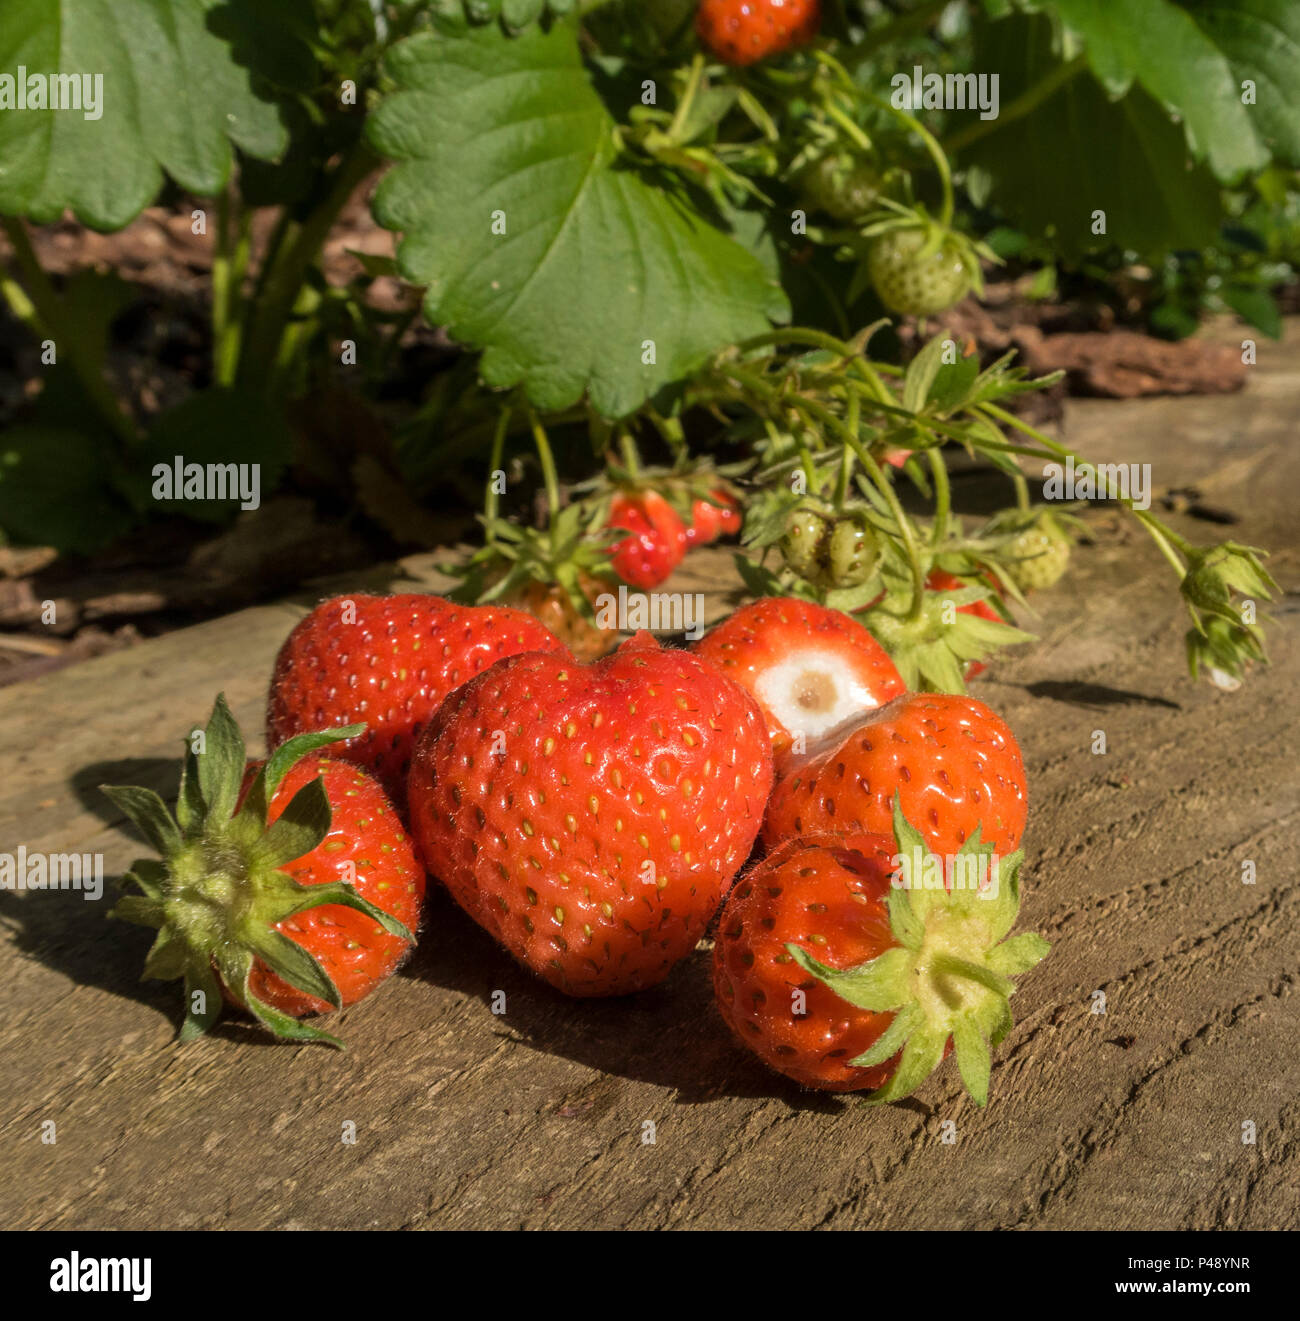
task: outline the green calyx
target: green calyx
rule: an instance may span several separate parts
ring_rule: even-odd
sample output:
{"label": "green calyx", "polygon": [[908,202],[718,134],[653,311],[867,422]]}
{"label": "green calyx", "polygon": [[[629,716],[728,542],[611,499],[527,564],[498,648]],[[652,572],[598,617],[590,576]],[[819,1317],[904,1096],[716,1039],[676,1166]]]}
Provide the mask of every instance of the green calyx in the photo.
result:
{"label": "green calyx", "polygon": [[465,604],[487,604],[510,601],[534,583],[561,586],[579,616],[593,623],[594,610],[585,587],[598,582],[614,588],[619,581],[609,563],[610,550],[627,533],[595,527],[581,505],[573,504],[558,512],[546,529],[520,527],[504,519],[484,519],[488,543],[460,565],[441,566],[448,575],[459,579],[459,586],[447,594],[450,600]]}
{"label": "green calyx", "polygon": [[894,583],[884,599],[858,617],[889,653],[909,690],[965,693],[966,667],[985,660],[999,648],[1033,640],[1033,636],[1007,623],[964,612],[960,608],[981,601],[994,602],[992,590],[977,584],[945,592],[925,590],[919,611],[914,611],[910,584]]}
{"label": "green calyx", "polygon": [[1189,667],[1194,678],[1205,668],[1215,685],[1231,691],[1240,684],[1247,662],[1266,662],[1262,624],[1266,618],[1257,603],[1271,600],[1280,589],[1263,565],[1260,550],[1228,541],[1217,546],[1193,549],[1180,589],[1194,624],[1186,638]]}
{"label": "green calyx", "polygon": [[184,979],[187,1007],[179,1038],[186,1042],[206,1032],[219,1017],[222,985],[276,1036],[343,1046],[337,1038],[305,1024],[257,998],[249,983],[257,959],[290,985],[337,1008],[341,1003],[338,989],[313,955],[275,929],[279,923],[306,910],[331,903],[358,909],[404,940],[414,939],[404,925],[357,894],[349,882],[301,886],[281,868],[316,849],[330,831],[331,808],[320,776],[297,792],[274,822],[267,824],[268,807],[285,775],[306,754],[365,732],[361,724],[291,738],[270,755],[236,811],[246,764],[244,741],[223,696],[219,694],[206,728],[189,736],[174,817],[157,793],[141,787],[101,786],[104,793],[127,815],[161,856],[136,862],[121,883],[136,890],[121,897],[109,915],[158,930],[145,964],[144,978]]}
{"label": "green calyx", "polygon": [[794,961],[851,1005],[875,1013],[894,1012],[892,1023],[870,1049],[850,1063],[863,1069],[883,1064],[901,1051],[900,1062],[889,1081],[870,1095],[870,1104],[891,1102],[910,1095],[941,1064],[948,1041],[952,1039],[962,1082],[979,1107],[987,1103],[992,1051],[1005,1037],[1013,1024],[1009,1001],[1016,988],[1013,977],[1033,967],[1050,951],[1049,943],[1035,932],[1009,936],[1019,912],[1021,851],[995,860],[991,846],[981,844],[977,833],[949,863],[928,851],[920,834],[905,820],[897,797],[894,806],[894,830],[900,869],[888,899],[891,927],[898,944],[874,959],[848,970],[825,967],[795,943],[786,946]]}

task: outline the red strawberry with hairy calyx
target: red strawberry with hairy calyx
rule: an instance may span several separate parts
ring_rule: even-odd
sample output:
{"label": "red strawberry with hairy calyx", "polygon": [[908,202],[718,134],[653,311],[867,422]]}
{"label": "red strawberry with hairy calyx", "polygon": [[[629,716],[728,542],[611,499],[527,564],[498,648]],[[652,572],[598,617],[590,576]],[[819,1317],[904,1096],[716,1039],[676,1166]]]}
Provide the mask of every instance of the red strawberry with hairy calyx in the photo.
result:
{"label": "red strawberry with hairy calyx", "polygon": [[412,828],[425,858],[461,906],[523,963],[566,993],[582,996],[621,994],[653,986],[692,950],[754,842],[772,779],[771,755],[761,713],[749,695],[696,655],[659,648],[649,634],[639,634],[611,656],[586,667],[548,653],[516,657],[500,663],[451,697],[416,747],[409,788]]}
{"label": "red strawberry with hairy calyx", "polygon": [[245,745],[223,697],[218,697],[197,754],[190,739],[174,819],[158,796],[148,789],[105,786],[104,791],[157,848],[163,859],[138,861],[122,880],[140,892],[120,898],[112,915],[159,930],[145,966],[146,977],[185,979],[187,1011],[180,1040],[198,1037],[216,1020],[223,996],[250,1011],[277,1036],[341,1045],[337,1038],[297,1021],[300,1017],[357,1002],[393,973],[413,943],[426,879],[395,811],[376,779],[350,764],[321,754],[328,745],[361,732],[360,726],[302,735],[283,744],[267,761],[245,765]]}
{"label": "red strawberry with hairy calyx", "polygon": [[905,686],[889,656],[864,627],[840,611],[796,598],[763,598],[736,611],[692,648],[753,694],[765,714],[775,748],[785,750],[797,734],[814,741],[858,714],[883,705],[904,692]]}
{"label": "red strawberry with hairy calyx", "polygon": [[965,845],[950,885],[924,883],[939,864],[895,806],[892,833],[808,836],[789,840],[739,880],[723,907],[714,950],[714,986],[720,1011],[740,1041],[774,1069],[809,1087],[838,1091],[874,1089],[873,1102],[895,1101],[914,1092],[954,1045],[961,1078],[978,1105],[986,1103],[991,1065],[990,1047],[999,1044],[1013,1024],[1008,1001],[1016,989],[1011,977],[1032,967],[1048,953],[1048,943],[1033,932],[1007,938],[1018,914],[1020,853],[993,859],[987,846]]}
{"label": "red strawberry with hairy calyx", "polygon": [[1009,727],[983,703],[961,695],[911,693],[832,730],[802,756],[787,757],[771,796],[762,836],[770,848],[794,834],[866,832],[883,834],[890,829],[895,795],[900,797],[903,811],[935,853],[953,856],[979,829],[982,840],[1000,855],[1011,853],[1021,842],[1027,814],[1027,790],[1021,752]]}
{"label": "red strawberry with hairy calyx", "polygon": [[703,0],[697,12],[696,29],[701,42],[717,59],[729,65],[742,66],[752,64],[813,40],[817,36],[821,15],[821,0]]}
{"label": "red strawberry with hairy calyx", "polygon": [[321,604],[295,626],[277,656],[268,700],[267,743],[273,749],[296,734],[365,721],[365,734],[329,748],[327,755],[345,758],[375,773],[399,809],[405,810],[405,781],[415,738],[452,690],[504,657],[542,649],[568,655],[562,643],[528,613],[505,606],[462,606],[432,594],[336,597]]}

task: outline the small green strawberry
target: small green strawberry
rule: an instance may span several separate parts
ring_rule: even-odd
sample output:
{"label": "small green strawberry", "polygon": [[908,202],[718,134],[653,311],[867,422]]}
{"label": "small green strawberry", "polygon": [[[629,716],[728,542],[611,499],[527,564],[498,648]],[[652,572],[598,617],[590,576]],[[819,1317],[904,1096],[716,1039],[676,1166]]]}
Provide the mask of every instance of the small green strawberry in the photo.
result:
{"label": "small green strawberry", "polygon": [[810,505],[800,504],[788,515],[781,544],[781,552],[786,565],[795,573],[807,581],[819,582],[831,527],[825,516]]}
{"label": "small green strawberry", "polygon": [[838,221],[849,222],[866,214],[875,206],[881,190],[881,176],[875,167],[859,158],[844,154],[831,153],[821,157],[805,170],[800,179],[805,201],[810,211],[822,212]]}
{"label": "small green strawberry", "polygon": [[867,267],[871,282],[883,304],[898,314],[922,317],[937,314],[961,300],[971,288],[972,278],[968,261],[954,235],[934,232],[918,227],[889,229],[874,239],[868,252]]}
{"label": "small green strawberry", "polygon": [[829,539],[828,564],[831,585],[837,589],[845,589],[859,586],[868,580],[875,571],[880,559],[881,550],[878,538],[871,527],[859,519],[847,517],[836,522]]}
{"label": "small green strawberry", "polygon": [[1067,514],[1058,515],[1042,509],[1029,511],[1011,511],[996,516],[989,524],[990,531],[1007,538],[998,550],[998,560],[1006,575],[1021,593],[1046,590],[1058,583],[1067,570],[1073,543],[1070,528],[1078,523]]}

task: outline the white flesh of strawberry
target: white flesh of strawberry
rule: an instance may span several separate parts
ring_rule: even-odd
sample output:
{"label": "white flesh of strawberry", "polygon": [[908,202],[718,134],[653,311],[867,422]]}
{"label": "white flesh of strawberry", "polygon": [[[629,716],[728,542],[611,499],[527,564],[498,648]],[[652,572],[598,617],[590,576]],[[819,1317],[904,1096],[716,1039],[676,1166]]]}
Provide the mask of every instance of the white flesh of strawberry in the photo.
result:
{"label": "white flesh of strawberry", "polygon": [[754,687],[756,696],[793,736],[803,735],[807,742],[815,739],[861,712],[875,706],[868,689],[843,657],[830,650],[808,648],[795,651],[760,676]]}

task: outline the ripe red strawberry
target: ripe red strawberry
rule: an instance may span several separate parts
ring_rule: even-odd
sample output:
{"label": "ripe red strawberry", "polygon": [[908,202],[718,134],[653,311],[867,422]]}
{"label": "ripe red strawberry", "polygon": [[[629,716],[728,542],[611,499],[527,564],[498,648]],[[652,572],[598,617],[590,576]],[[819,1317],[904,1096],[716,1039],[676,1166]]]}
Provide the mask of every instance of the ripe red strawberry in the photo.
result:
{"label": "ripe red strawberry", "polygon": [[145,966],[146,977],[185,979],[187,1011],[180,1039],[186,1041],[205,1032],[218,1017],[223,996],[248,1010],[277,1036],[341,1045],[337,1038],[296,1020],[357,1002],[393,973],[414,942],[426,877],[390,801],[374,777],[322,752],[331,742],[360,733],[360,726],[298,736],[278,748],[267,761],[245,764],[244,742],[223,698],[219,696],[197,752],[195,735],[189,742],[174,819],[158,796],[148,789],[105,786],[104,791],[135,823],[163,857],[138,862],[123,879],[141,892],[121,897],[112,914],[159,931]]}
{"label": "ripe red strawberry", "polygon": [[749,695],[695,655],[660,649],[649,634],[639,634],[611,656],[585,667],[551,654],[535,654],[506,660],[453,694],[417,745],[410,780],[411,826],[426,860],[462,907],[524,964],[570,995],[620,995],[657,984],[693,949],[756,837],[773,774],[762,715]]}
{"label": "ripe red strawberry", "polygon": [[752,64],[813,40],[820,26],[821,0],[702,0],[697,14],[696,29],[701,42],[717,59],[727,64],[741,66]]}
{"label": "ripe red strawberry", "polygon": [[[898,814],[892,833],[792,838],[739,880],[723,907],[714,952],[714,986],[719,1009],[739,1040],[774,1069],[809,1087],[838,1091],[876,1089],[871,1102],[895,1101],[915,1091],[955,1044],[961,1078],[979,1106],[986,1103],[991,1065],[989,1047],[998,1045],[1012,1025],[1008,1000],[1016,988],[1010,977],[1035,965],[1048,951],[1047,941],[1030,932],[1005,940],[1018,915],[1020,854],[991,860],[988,849],[966,849],[949,885],[926,886],[927,868],[939,874],[915,833]],[[899,865],[903,858],[914,859],[909,871]]]}
{"label": "ripe red strawberry", "polygon": [[893,799],[899,794],[904,815],[920,830],[928,847],[938,854],[954,855],[975,833],[999,855],[1010,854],[1020,843],[1027,815],[1027,790],[1021,753],[1009,727],[984,704],[968,697],[941,693],[911,693],[834,730],[801,757],[790,756],[782,766],[770,800],[762,837],[770,848],[794,834],[886,832],[891,828]]}
{"label": "ripe red strawberry", "polygon": [[380,597],[361,595],[328,599],[295,626],[276,659],[268,700],[267,743],[273,749],[297,734],[365,721],[366,733],[330,748],[327,755],[345,758],[375,773],[398,808],[405,811],[405,782],[415,738],[451,691],[502,658],[538,649],[568,654],[562,643],[528,613],[504,606],[462,606],[430,593]]}
{"label": "ripe red strawberry", "polygon": [[728,493],[720,489],[711,492],[709,499],[698,498],[694,501],[691,527],[687,528],[685,533],[688,550],[713,543],[725,536],[734,535],[740,531],[743,520],[739,503]]}
{"label": "ripe red strawberry", "polygon": [[646,490],[634,494],[620,494],[612,501],[608,527],[626,528],[632,535],[615,544],[610,561],[619,577],[635,588],[650,589],[663,583],[682,562],[687,548],[687,535],[682,519],[664,497],[653,491]]}
{"label": "ripe red strawberry", "polygon": [[775,749],[783,752],[797,733],[812,743],[837,726],[902,694],[906,689],[890,657],[866,629],[842,612],[801,599],[767,597],[740,608],[692,648],[753,694],[765,716]]}

